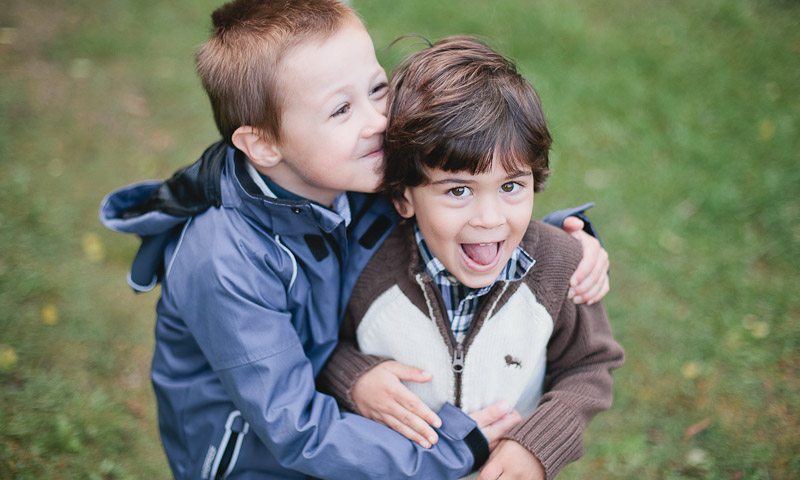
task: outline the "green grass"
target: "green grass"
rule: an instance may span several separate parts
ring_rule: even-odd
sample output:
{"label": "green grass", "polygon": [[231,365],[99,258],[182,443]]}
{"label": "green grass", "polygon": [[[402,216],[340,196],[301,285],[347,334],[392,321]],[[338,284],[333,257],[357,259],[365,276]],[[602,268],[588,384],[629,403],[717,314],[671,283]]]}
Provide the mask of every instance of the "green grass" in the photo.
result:
{"label": "green grass", "polygon": [[[616,373],[615,406],[592,423],[586,434],[586,455],[559,476],[566,479],[788,479],[800,477],[800,274],[800,6],[790,1],[755,0],[647,2],[420,0],[381,2],[356,0],[387,69],[414,46],[410,40],[386,49],[396,37],[413,32],[434,40],[454,33],[477,33],[515,60],[540,93],[555,139],[550,185],[536,200],[536,214],[590,200],[599,203],[592,213],[612,258],[612,291],[606,302],[616,334],[628,353],[627,364]],[[159,444],[148,374],[156,293],[134,297],[123,280],[137,241],[102,229],[95,212],[103,195],[115,187],[147,178],[161,178],[194,159],[216,136],[207,102],[193,73],[192,54],[207,32],[209,15],[218,2],[133,0],[9,1],[0,16],[0,283],[0,478],[163,478],[170,475]]]}

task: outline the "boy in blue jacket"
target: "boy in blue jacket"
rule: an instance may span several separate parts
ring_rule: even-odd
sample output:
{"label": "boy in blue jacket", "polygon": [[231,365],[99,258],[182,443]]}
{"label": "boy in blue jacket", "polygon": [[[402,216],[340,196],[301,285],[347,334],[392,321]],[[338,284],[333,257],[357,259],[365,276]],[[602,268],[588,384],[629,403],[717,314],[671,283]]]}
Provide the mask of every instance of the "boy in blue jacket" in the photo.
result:
{"label": "boy in blue jacket", "polygon": [[[386,108],[387,81],[366,30],[350,8],[332,0],[281,1],[236,0],[213,12],[213,36],[197,51],[197,69],[211,102],[222,141],[210,146],[201,159],[166,182],[133,185],[108,195],[101,208],[101,219],[110,229],[140,235],[145,239],[131,271],[131,284],[144,291],[162,280],[152,372],[163,445],[175,478],[457,478],[479,466],[488,454],[487,440],[494,441],[519,418],[491,408],[469,417],[450,405],[444,406],[433,423],[441,425],[433,449],[417,445],[385,427],[356,415],[341,412],[333,399],[316,391],[314,380],[336,344],[341,315],[360,271],[397,221],[392,207],[379,196],[345,191],[373,192],[379,182]],[[606,270],[606,253],[589,241],[588,271]],[[589,275],[589,296],[602,296],[608,288],[603,275]]]}

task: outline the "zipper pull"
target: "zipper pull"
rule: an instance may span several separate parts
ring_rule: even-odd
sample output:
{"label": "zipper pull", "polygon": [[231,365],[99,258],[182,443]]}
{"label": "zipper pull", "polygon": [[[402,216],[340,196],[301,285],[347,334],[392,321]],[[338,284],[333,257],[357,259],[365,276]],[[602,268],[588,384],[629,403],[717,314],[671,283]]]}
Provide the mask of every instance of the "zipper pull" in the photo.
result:
{"label": "zipper pull", "polygon": [[454,372],[459,373],[463,371],[464,367],[464,351],[462,343],[458,343],[455,348],[453,359],[452,368]]}

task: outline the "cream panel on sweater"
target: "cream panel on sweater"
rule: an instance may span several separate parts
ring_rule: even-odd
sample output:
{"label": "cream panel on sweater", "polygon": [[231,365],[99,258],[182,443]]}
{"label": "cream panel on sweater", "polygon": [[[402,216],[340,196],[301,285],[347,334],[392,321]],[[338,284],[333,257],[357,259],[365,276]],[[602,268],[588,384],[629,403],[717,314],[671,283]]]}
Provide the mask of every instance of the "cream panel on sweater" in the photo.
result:
{"label": "cream panel on sweater", "polygon": [[454,397],[455,379],[451,366],[451,358],[447,345],[443,340],[434,321],[412,304],[396,284],[377,298],[366,312],[356,331],[359,349],[364,353],[389,357],[399,362],[420,368],[433,374],[433,380],[426,383],[407,382],[406,386],[434,411],[438,411],[445,402],[453,402]]}
{"label": "cream panel on sweater", "polygon": [[[531,414],[541,398],[546,364],[546,348],[553,329],[553,320],[547,311],[538,301],[527,285],[522,284],[501,309],[493,314],[483,325],[466,352],[462,377],[461,407],[468,414],[504,400],[519,410],[523,418]],[[366,312],[357,329],[356,335],[359,347],[364,353],[389,357],[430,372],[434,379],[427,383],[408,382],[407,387],[436,412],[446,402],[455,403],[455,377],[452,367],[452,356],[434,320],[411,303],[398,286],[393,286],[377,298]]]}
{"label": "cream panel on sweater", "polygon": [[526,284],[522,284],[503,307],[486,320],[471,344],[465,356],[462,377],[462,390],[461,407],[466,412],[473,412],[487,407],[502,400],[514,405],[524,418],[533,413],[542,395],[546,363],[547,346],[553,330],[553,319]]}

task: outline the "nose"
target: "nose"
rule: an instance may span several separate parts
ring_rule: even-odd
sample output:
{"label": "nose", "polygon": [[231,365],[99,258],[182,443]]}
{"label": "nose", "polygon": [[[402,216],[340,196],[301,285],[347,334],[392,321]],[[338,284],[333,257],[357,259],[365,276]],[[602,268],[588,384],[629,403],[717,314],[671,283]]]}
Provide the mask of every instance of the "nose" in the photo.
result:
{"label": "nose", "polygon": [[473,214],[470,221],[471,226],[487,229],[496,228],[502,226],[505,222],[505,217],[501,203],[494,195],[484,195],[482,196],[477,196],[473,202]]}
{"label": "nose", "polygon": [[368,117],[365,122],[364,135],[366,137],[370,137],[376,134],[382,134],[385,132],[388,122],[386,114],[386,100],[382,99],[381,101],[375,102],[371,102],[370,107],[366,108]]}

